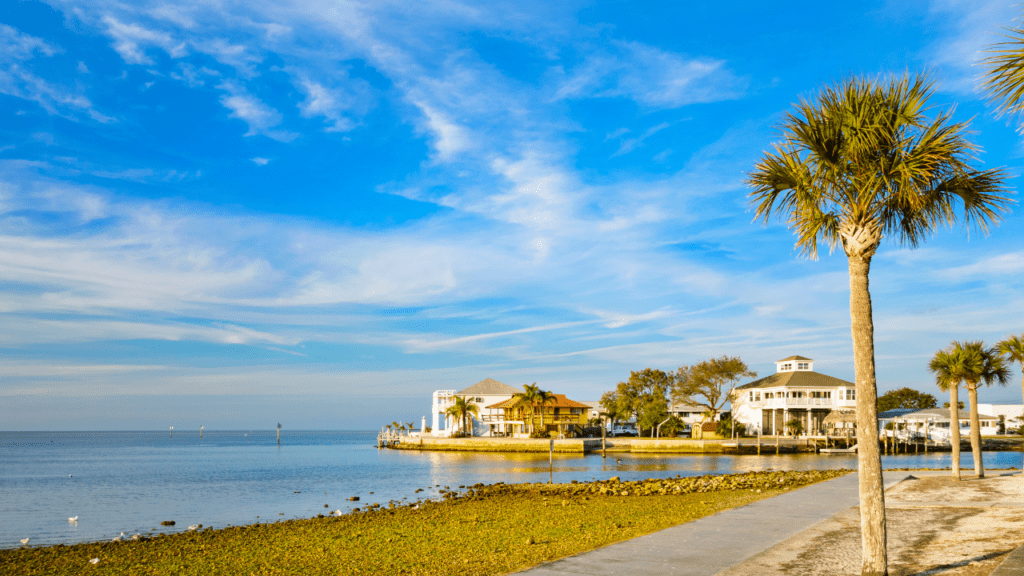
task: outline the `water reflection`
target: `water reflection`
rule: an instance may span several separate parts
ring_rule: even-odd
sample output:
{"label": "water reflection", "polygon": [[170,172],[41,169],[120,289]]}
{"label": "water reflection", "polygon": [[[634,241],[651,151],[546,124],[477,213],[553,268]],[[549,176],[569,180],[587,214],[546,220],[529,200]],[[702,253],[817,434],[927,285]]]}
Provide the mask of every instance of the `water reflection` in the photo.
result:
{"label": "water reflection", "polygon": [[[380,503],[438,497],[440,489],[483,483],[571,482],[617,477],[628,480],[763,470],[796,470],[857,467],[856,455],[661,455],[620,453],[580,455],[556,454],[549,469],[548,454],[505,454],[379,450],[372,444],[376,433],[283,431],[279,448],[273,431],[205,432],[202,440],[197,432],[177,430],[172,439],[162,433],[0,433],[0,512],[0,547],[16,547],[20,538],[31,537],[33,543],[67,543],[110,538],[119,533],[171,532],[196,523],[214,527],[300,517]],[[950,453],[883,456],[884,468],[944,468],[950,465]],[[985,453],[986,468],[1021,467],[1021,452]],[[969,450],[962,455],[961,466],[967,473],[974,468]],[[160,527],[161,520],[177,520],[175,528]],[[82,515],[78,525],[67,523],[68,516]]]}

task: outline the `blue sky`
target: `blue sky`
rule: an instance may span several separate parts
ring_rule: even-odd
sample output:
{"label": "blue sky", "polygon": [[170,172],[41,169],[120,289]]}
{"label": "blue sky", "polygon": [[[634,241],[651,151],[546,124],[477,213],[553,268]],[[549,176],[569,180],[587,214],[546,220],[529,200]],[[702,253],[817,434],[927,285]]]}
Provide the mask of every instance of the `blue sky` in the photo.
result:
{"label": "blue sky", "polygon": [[[270,428],[371,429],[391,420],[420,421],[436,388],[461,388],[489,376],[516,386],[530,382],[580,400],[596,399],[635,369],[676,367],[720,355],[738,355],[763,375],[791,353],[814,357],[818,371],[853,380],[846,263],[842,254],[802,259],[785,225],[754,223],[742,179],[775,138],[780,115],[824,85],[851,75],[930,71],[938,87],[932,103],[972,122],[981,162],[1020,174],[1022,136],[998,118],[977,89],[979,53],[1018,15],[1012,2],[707,3],[561,2],[240,2],[59,0],[6,3],[0,15],[0,430]],[[909,386],[936,392],[926,361],[954,338],[993,341],[1024,330],[1024,235],[1019,207],[989,236],[943,229],[916,251],[885,242],[872,267],[879,390]],[[982,391],[982,402],[1020,402],[1019,379],[1008,387]]]}

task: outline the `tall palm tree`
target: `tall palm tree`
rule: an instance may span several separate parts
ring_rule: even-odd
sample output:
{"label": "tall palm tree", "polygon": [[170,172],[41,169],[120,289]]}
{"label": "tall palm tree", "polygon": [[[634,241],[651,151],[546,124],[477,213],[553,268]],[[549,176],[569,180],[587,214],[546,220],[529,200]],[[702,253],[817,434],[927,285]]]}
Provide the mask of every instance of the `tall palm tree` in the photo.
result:
{"label": "tall palm tree", "polygon": [[977,403],[977,389],[981,384],[990,385],[994,382],[1005,386],[1009,378],[1009,371],[997,349],[985,347],[982,341],[972,341],[961,344],[955,343],[965,353],[965,366],[964,381],[968,392],[970,404],[971,442],[977,478],[984,478],[984,471],[982,459],[980,425]]}
{"label": "tall palm tree", "polygon": [[807,256],[816,257],[820,240],[833,250],[840,245],[846,254],[849,268],[851,325],[856,379],[859,478],[862,533],[862,575],[887,575],[884,499],[878,441],[872,312],[868,278],[872,258],[884,236],[894,236],[900,244],[916,246],[940,225],[963,221],[986,231],[1008,204],[1002,169],[979,171],[969,165],[977,148],[966,139],[967,123],[950,123],[950,112],[941,112],[931,120],[924,115],[933,86],[925,78],[904,76],[884,82],[853,78],[823,90],[814,101],[803,100],[782,121],[783,140],[756,165],[748,180],[757,217],[767,221],[775,212],[784,217],[798,236],[797,244]]}
{"label": "tall palm tree", "polygon": [[1022,368],[1022,393],[1024,393],[1024,334],[1017,336],[1010,336],[996,344],[999,353],[1003,355],[1007,361],[1019,364]]}
{"label": "tall palm tree", "polygon": [[454,396],[452,405],[446,410],[446,414],[451,416],[458,421],[462,430],[464,435],[467,429],[466,424],[467,416],[472,415],[479,415],[478,407],[474,401],[462,396]]}
{"label": "tall palm tree", "polygon": [[535,382],[532,384],[523,384],[524,391],[513,395],[512,399],[516,400],[516,404],[522,410],[528,411],[530,416],[529,421],[530,432],[532,433],[534,429],[533,421],[534,419],[534,411],[533,407],[538,399],[538,395],[541,391]]}
{"label": "tall palm tree", "polygon": [[960,465],[959,401],[958,396],[959,385],[965,378],[965,371],[964,355],[955,343],[946,349],[937,352],[929,364],[929,370],[935,374],[937,386],[943,391],[950,393],[950,440],[952,452],[952,478],[957,481],[961,480]]}

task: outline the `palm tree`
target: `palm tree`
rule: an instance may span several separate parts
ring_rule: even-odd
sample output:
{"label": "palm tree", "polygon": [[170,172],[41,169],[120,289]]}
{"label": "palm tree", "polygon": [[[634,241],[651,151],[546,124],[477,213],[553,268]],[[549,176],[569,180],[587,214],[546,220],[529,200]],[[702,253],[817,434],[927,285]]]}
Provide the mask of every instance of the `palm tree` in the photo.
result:
{"label": "palm tree", "polygon": [[[1010,116],[1019,115],[1024,111],[1024,28],[1006,29],[1005,41],[990,46],[988,51],[990,55],[980,63],[988,70],[982,88],[989,93],[991,101],[999,101],[997,115],[1009,114]],[[1024,124],[1018,128],[1024,129]]]}
{"label": "palm tree", "polygon": [[1017,336],[1011,336],[996,344],[999,353],[1003,355],[1007,361],[1021,365],[1022,369],[1022,392],[1024,392],[1024,334]]}
{"label": "palm tree", "polygon": [[473,401],[461,396],[455,396],[453,403],[446,411],[446,414],[451,416],[459,422],[464,435],[466,432],[466,419],[468,415],[479,415],[478,407]]}
{"label": "palm tree", "polygon": [[539,390],[539,388],[535,397],[535,402],[540,405],[540,423],[542,431],[546,430],[544,422],[544,405],[555,401],[556,397],[549,391]]}
{"label": "palm tree", "polygon": [[[798,235],[797,247],[814,259],[821,239],[833,250],[840,245],[849,259],[851,325],[856,379],[859,478],[862,533],[862,574],[887,575],[885,512],[878,438],[872,309],[868,278],[872,258],[884,236],[894,236],[900,244],[916,246],[940,224],[972,223],[985,232],[1007,206],[1004,170],[977,171],[970,164],[977,147],[966,140],[967,123],[951,123],[948,111],[928,120],[924,114],[933,87],[925,78],[904,76],[884,83],[867,79],[849,79],[838,86],[825,88],[814,101],[803,100],[782,122],[783,141],[761,159],[747,179],[757,217],[766,221],[777,211]],[[955,209],[962,206],[962,217]]]}
{"label": "palm tree", "polygon": [[530,432],[532,433],[534,428],[533,423],[533,418],[534,414],[533,407],[538,398],[538,395],[541,391],[536,383],[523,385],[524,391],[513,395],[512,399],[516,401],[516,405],[529,412],[530,416],[529,422],[530,424]]}
{"label": "palm tree", "polygon": [[414,423],[413,422],[409,422],[405,424],[407,428],[410,433],[415,429]]}
{"label": "palm tree", "polygon": [[990,385],[994,382],[1004,386],[1009,380],[1009,371],[1003,362],[1003,359],[996,348],[986,348],[982,341],[972,341],[961,344],[955,343],[965,353],[965,370],[964,379],[968,392],[970,404],[971,442],[977,478],[984,478],[981,445],[980,422],[977,404],[977,390],[980,384]]}
{"label": "palm tree", "polygon": [[929,364],[929,370],[935,374],[937,386],[943,391],[950,393],[950,441],[952,452],[952,478],[957,481],[961,480],[960,463],[959,405],[958,394],[959,385],[965,378],[964,356],[955,343],[946,349],[937,352]]}

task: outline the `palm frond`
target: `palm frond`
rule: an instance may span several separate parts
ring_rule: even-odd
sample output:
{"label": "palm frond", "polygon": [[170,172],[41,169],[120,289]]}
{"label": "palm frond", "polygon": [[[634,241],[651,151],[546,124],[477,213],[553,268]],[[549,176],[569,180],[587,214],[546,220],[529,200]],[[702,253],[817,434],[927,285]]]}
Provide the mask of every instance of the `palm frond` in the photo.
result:
{"label": "palm frond", "polygon": [[[988,93],[990,102],[997,103],[997,116],[1019,116],[1024,110],[1024,29],[1007,29],[1004,35],[1005,41],[994,44],[986,52],[990,55],[981,61],[981,65],[986,68],[986,76],[981,88]],[[1024,130],[1024,123],[1017,129]]]}

